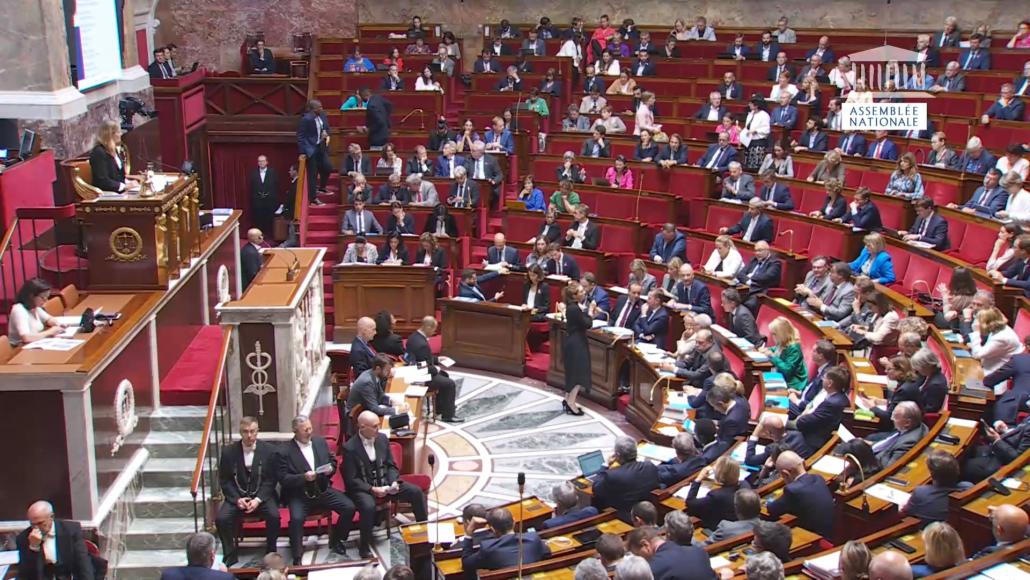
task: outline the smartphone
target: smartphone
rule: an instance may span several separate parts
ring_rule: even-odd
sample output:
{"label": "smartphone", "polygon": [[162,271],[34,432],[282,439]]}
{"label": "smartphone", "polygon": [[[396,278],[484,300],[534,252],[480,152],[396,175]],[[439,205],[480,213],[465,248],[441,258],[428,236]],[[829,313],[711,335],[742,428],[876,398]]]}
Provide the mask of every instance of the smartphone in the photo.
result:
{"label": "smartphone", "polygon": [[907,481],[896,477],[885,477],[884,481],[901,487],[905,487],[909,484]]}
{"label": "smartphone", "polygon": [[992,431],[994,430],[993,426],[988,423],[988,422],[981,418],[980,420],[979,420],[981,424],[985,429],[985,430]]}
{"label": "smartphone", "polygon": [[908,554],[912,554],[918,551],[914,547],[900,540],[896,539],[892,539],[886,542],[889,546],[896,548]]}

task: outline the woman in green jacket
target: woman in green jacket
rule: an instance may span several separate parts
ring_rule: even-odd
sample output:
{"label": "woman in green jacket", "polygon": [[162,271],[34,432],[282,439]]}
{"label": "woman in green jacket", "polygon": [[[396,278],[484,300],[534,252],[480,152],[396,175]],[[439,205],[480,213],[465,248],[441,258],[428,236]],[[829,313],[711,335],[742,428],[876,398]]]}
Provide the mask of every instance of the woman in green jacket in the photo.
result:
{"label": "woman in green jacket", "polygon": [[767,348],[763,350],[777,370],[784,376],[789,388],[798,391],[803,390],[808,380],[808,374],[801,348],[798,330],[784,317],[777,317],[769,325],[769,332],[775,345],[771,349]]}

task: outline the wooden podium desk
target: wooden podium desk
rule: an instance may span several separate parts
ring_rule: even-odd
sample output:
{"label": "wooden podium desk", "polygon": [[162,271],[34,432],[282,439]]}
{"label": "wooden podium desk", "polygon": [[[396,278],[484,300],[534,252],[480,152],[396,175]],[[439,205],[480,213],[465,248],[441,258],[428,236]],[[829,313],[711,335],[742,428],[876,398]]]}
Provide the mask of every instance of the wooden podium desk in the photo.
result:
{"label": "wooden podium desk", "polygon": [[334,315],[334,342],[349,343],[355,336],[356,325],[359,318],[373,315],[381,310],[388,310],[396,317],[395,333],[405,337],[419,328],[422,318],[435,313],[435,274],[432,268],[419,266],[401,266],[354,264],[338,264],[332,268]]}
{"label": "wooden podium desk", "polygon": [[[625,363],[627,349],[624,345],[629,339],[618,339],[609,333],[598,330],[588,330],[587,335],[591,365],[591,391],[584,395],[610,409],[615,409],[620,387],[619,375]],[[547,376],[547,384],[563,389],[565,377],[563,343],[566,332],[566,322],[552,317],[549,321],[550,361]]]}
{"label": "wooden podium desk", "polygon": [[322,264],[325,248],[297,248],[293,249],[266,249],[261,252],[265,263],[241,299],[220,304],[217,309],[221,324],[231,328],[231,347],[227,367],[231,421],[235,425],[243,415],[256,417],[263,431],[277,433],[284,437],[292,437],[291,420],[299,414],[309,414],[320,387],[324,385],[329,363],[325,350],[325,334]]}
{"label": "wooden podium desk", "polygon": [[440,301],[442,313],[442,353],[454,359],[459,366],[489,370],[516,376],[523,376],[525,369],[525,341],[531,319],[530,313],[519,306],[489,302],[469,302],[457,299],[445,299]]}

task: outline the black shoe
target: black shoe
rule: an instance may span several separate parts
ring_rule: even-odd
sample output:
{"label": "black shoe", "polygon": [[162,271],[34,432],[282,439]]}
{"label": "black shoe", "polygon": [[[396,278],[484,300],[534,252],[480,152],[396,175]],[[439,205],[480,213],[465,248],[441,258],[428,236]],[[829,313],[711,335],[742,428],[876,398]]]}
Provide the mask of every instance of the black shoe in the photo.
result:
{"label": "black shoe", "polygon": [[464,418],[456,416],[446,417],[442,418],[442,421],[448,423],[452,423],[456,424],[465,422]]}
{"label": "black shoe", "polygon": [[292,565],[295,566],[301,566],[303,565],[301,557],[294,557],[292,561]]}
{"label": "black shoe", "polygon": [[347,554],[345,543],[341,541],[338,541],[333,544],[330,549],[334,553],[338,554],[342,556],[346,556]]}
{"label": "black shoe", "polygon": [[359,548],[359,558],[363,560],[373,558],[372,552],[369,548],[365,547],[366,548]]}
{"label": "black shoe", "polygon": [[572,408],[568,405],[567,401],[563,400],[562,402],[563,412],[566,414],[570,414],[570,415],[574,414],[571,409]]}

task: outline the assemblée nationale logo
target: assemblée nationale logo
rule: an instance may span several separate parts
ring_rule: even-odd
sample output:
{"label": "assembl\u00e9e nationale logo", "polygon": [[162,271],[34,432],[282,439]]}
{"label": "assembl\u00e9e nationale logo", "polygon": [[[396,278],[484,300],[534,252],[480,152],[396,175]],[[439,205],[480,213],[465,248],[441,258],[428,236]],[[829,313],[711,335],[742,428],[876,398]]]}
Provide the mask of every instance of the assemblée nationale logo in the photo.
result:
{"label": "assembl\u00e9e nationale logo", "polygon": [[928,100],[935,97],[924,90],[932,80],[927,77],[926,66],[921,53],[887,45],[846,56],[851,63],[856,85],[867,89],[842,104],[842,120],[841,129],[845,131],[922,131],[928,128]]}

